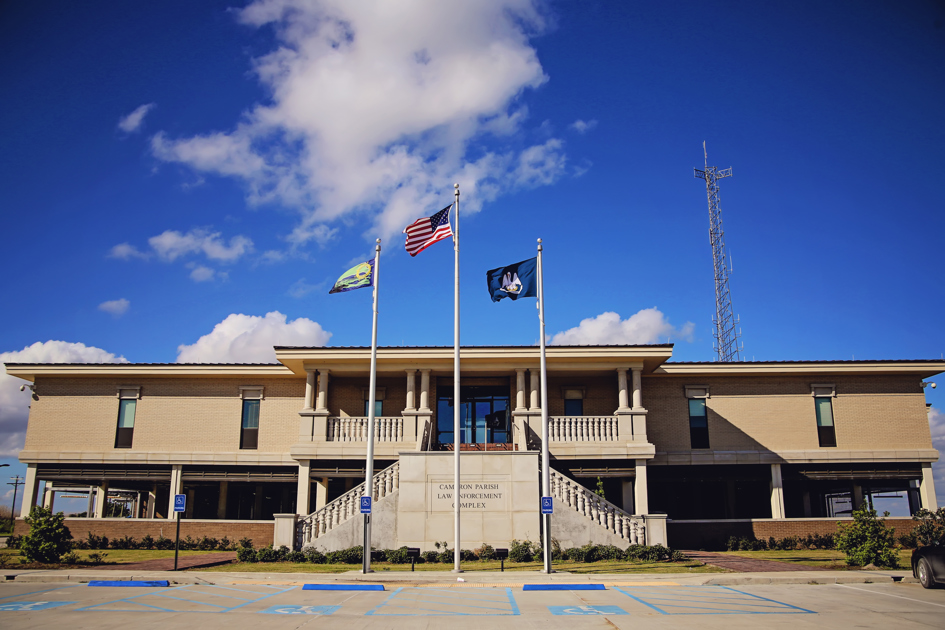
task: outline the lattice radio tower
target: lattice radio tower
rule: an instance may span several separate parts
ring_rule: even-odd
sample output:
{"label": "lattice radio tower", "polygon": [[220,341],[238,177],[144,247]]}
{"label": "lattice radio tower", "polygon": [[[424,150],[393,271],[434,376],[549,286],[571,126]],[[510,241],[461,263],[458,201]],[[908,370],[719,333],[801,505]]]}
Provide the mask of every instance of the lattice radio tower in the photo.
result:
{"label": "lattice radio tower", "polygon": [[729,285],[730,267],[726,265],[726,259],[722,218],[719,200],[719,189],[718,180],[732,175],[732,168],[720,169],[714,166],[708,167],[706,150],[704,141],[705,170],[694,169],[694,177],[705,181],[707,194],[710,226],[709,232],[712,251],[715,282],[716,305],[714,343],[720,362],[740,361],[739,352],[744,349],[738,347],[739,334],[736,329],[738,320],[734,317]]}

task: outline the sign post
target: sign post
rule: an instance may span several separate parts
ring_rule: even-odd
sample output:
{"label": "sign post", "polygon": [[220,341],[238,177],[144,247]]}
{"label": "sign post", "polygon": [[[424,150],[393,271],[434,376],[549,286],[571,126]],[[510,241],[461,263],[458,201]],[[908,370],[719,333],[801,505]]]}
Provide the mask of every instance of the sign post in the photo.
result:
{"label": "sign post", "polygon": [[176,494],[174,501],[174,510],[176,514],[176,537],[175,544],[174,571],[178,571],[178,557],[179,549],[181,513],[185,512],[186,506],[186,494]]}

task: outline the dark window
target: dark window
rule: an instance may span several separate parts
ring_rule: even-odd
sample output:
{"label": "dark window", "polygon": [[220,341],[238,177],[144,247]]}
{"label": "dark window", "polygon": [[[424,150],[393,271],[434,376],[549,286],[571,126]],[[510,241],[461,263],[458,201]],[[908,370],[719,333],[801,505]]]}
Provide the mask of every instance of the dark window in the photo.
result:
{"label": "dark window", "polygon": [[691,449],[709,449],[709,438],[707,420],[706,402],[705,399],[689,399],[689,417]]}
{"label": "dark window", "polygon": [[583,416],[583,399],[565,399],[564,404],[565,416]]}
{"label": "dark window", "polygon": [[837,447],[831,400],[829,397],[815,397],[816,420],[817,424],[819,443],[820,447]]}
{"label": "dark window", "polygon": [[[375,400],[375,418],[383,416],[383,400]],[[369,418],[370,405],[370,401],[365,399],[364,404],[364,416]]]}
{"label": "dark window", "polygon": [[243,400],[240,449],[256,449],[258,444],[259,416],[260,400]]}
{"label": "dark window", "polygon": [[132,448],[134,424],[136,408],[136,399],[121,399],[119,402],[119,407],[118,424],[115,445],[116,448]]}
{"label": "dark window", "polygon": [[[460,443],[510,443],[511,437],[510,416],[508,412],[509,401],[508,388],[495,386],[462,386],[460,392]],[[453,443],[454,436],[452,388],[438,397],[437,406],[438,439],[441,444]]]}

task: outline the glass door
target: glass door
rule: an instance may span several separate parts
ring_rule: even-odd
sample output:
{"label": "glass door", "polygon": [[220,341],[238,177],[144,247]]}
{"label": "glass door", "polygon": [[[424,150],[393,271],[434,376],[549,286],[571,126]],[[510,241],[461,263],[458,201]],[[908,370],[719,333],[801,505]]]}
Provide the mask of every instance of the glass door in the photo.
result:
{"label": "glass door", "polygon": [[[460,417],[460,442],[464,444],[507,443],[510,437],[509,419],[507,413],[509,402],[509,393],[506,387],[491,387],[470,386],[461,388]],[[452,389],[448,394],[438,397],[437,414],[438,440],[440,444],[453,444],[454,438]]]}

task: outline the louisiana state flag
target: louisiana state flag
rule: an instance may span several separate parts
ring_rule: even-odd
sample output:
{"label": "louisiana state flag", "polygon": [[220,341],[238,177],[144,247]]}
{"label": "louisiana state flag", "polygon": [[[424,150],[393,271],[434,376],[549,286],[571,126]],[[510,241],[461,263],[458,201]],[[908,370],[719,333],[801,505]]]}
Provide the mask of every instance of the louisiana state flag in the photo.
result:
{"label": "louisiana state flag", "polygon": [[537,257],[507,266],[487,271],[488,287],[492,301],[497,302],[506,297],[515,300],[521,297],[537,297]]}

